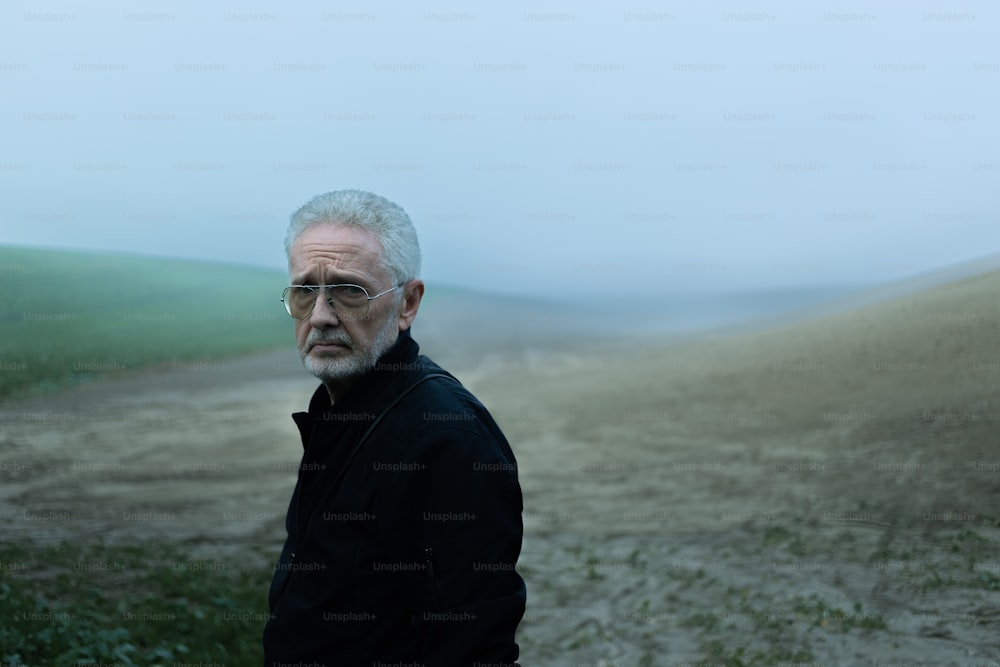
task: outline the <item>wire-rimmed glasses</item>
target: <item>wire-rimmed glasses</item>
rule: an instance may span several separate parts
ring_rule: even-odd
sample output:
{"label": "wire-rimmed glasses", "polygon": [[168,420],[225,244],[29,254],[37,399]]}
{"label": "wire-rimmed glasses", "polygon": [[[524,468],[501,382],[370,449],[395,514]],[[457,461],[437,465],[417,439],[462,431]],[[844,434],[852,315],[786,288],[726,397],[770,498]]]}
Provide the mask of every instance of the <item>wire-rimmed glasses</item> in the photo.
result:
{"label": "wire-rimmed glasses", "polygon": [[352,284],[312,285],[292,285],[284,289],[281,300],[290,316],[299,320],[308,318],[312,312],[321,291],[325,300],[340,318],[351,320],[365,318],[368,312],[370,301],[395,290],[404,285],[401,283],[370,297],[367,291],[363,286]]}

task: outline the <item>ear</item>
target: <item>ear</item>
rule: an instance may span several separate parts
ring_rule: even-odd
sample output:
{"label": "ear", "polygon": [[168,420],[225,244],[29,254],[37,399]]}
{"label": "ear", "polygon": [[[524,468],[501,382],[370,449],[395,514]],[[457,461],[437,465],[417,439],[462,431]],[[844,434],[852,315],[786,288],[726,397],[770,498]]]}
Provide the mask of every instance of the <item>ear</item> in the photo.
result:
{"label": "ear", "polygon": [[399,315],[398,324],[399,330],[402,331],[409,329],[417,314],[422,297],[424,293],[424,284],[422,280],[416,279],[410,281],[403,286],[404,296],[401,311]]}

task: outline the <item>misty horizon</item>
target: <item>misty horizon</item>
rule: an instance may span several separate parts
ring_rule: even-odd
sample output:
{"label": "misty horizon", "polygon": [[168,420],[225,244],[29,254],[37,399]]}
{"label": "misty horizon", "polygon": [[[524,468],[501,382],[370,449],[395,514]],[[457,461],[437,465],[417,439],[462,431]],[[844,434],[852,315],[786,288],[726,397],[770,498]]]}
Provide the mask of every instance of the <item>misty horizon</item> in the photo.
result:
{"label": "misty horizon", "polygon": [[424,251],[425,279],[514,294],[591,292],[612,281],[637,294],[664,285],[709,285],[721,289],[886,282],[973,258],[1000,246],[994,197],[1000,160],[994,99],[1000,64],[993,33],[996,9],[982,1],[949,12],[923,6],[897,8],[773,2],[737,9],[713,5],[615,9],[566,5],[420,9],[390,1],[333,10],[319,2],[279,9],[260,2],[213,10],[186,0],[163,11],[137,11],[127,2],[55,12],[17,1],[1,10],[0,72],[10,103],[2,113],[6,151],[0,163],[0,242],[15,244],[49,244],[283,267],[283,235],[289,214],[317,193],[344,188],[367,189],[397,202],[412,216]]}

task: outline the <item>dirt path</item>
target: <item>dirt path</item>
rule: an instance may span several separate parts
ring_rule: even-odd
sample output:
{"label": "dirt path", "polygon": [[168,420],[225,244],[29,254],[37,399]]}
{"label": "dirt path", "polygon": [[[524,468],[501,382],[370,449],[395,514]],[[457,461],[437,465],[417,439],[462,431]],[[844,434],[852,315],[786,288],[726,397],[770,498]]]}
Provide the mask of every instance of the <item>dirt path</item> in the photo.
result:
{"label": "dirt path", "polygon": [[84,387],[5,408],[0,455],[5,463],[1,513],[9,539],[77,541],[100,537],[111,543],[157,539],[205,543],[209,547],[270,541],[280,530],[281,514],[295,480],[299,444],[289,413],[299,410],[315,386],[311,378],[303,374],[294,353],[286,351],[235,360],[184,365]]}
{"label": "dirt path", "polygon": [[[273,550],[283,536],[283,514],[295,482],[301,447],[290,413],[305,409],[317,381],[303,370],[293,348],[244,358],[205,363],[177,364],[77,388],[49,396],[7,403],[0,412],[0,517],[6,541],[73,541],[100,538],[110,543],[162,539],[200,544],[205,551],[253,546]],[[474,389],[480,380],[497,372],[538,367],[551,354],[498,345],[477,355],[465,349],[443,352],[448,368]]]}

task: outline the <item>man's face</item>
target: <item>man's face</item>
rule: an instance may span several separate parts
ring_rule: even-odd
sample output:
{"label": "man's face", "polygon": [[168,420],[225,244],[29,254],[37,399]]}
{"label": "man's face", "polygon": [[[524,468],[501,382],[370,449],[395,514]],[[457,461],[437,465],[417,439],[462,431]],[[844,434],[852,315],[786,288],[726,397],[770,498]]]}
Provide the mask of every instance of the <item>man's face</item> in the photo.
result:
{"label": "man's face", "polygon": [[[399,332],[399,309],[395,291],[368,302],[369,310],[365,317],[345,319],[339,316],[323,297],[317,298],[311,314],[304,319],[295,321],[296,340],[301,359],[306,369],[325,383],[333,394],[334,388],[345,386],[349,381],[373,368],[379,357],[395,343]],[[355,284],[364,287],[371,296],[393,287],[392,276],[383,269],[381,248],[375,234],[363,228],[330,224],[317,224],[306,229],[292,245],[289,258],[290,284],[303,285]]]}

